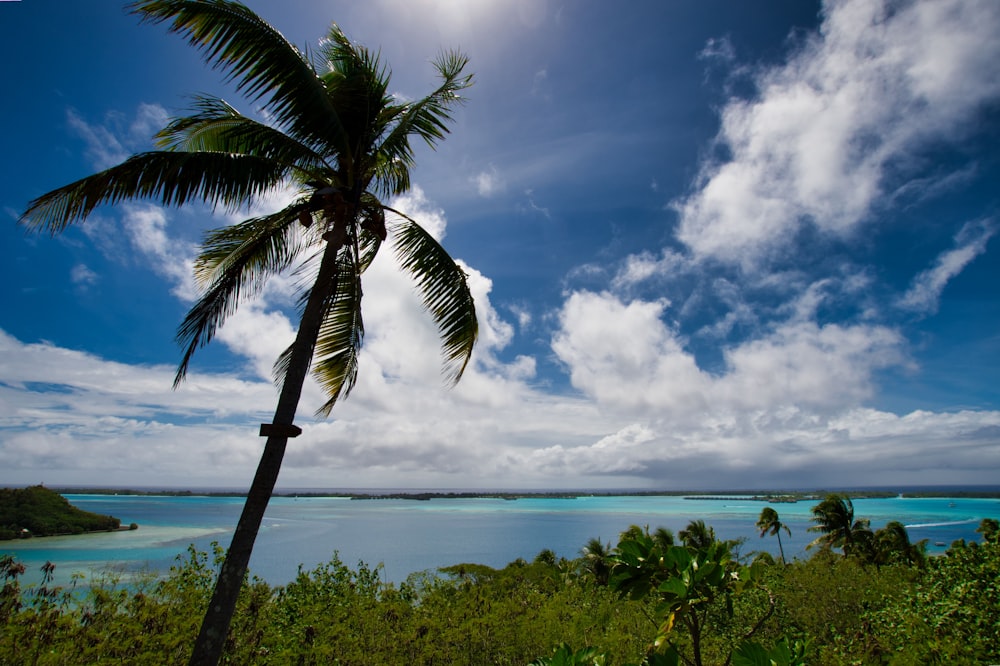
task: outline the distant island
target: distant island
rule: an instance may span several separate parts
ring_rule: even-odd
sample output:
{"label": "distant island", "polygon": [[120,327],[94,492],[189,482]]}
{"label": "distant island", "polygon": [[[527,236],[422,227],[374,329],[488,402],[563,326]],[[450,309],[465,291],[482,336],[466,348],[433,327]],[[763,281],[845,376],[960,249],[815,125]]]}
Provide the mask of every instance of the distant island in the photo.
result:
{"label": "distant island", "polygon": [[[94,532],[107,532],[121,530],[121,521],[117,517],[101,515],[85,511],[71,505],[68,500],[58,493],[43,486],[38,485],[22,489],[0,488],[0,540],[6,540],[42,536],[73,535]],[[133,523],[124,529],[137,529],[138,525]]]}
{"label": "distant island", "polygon": [[[650,496],[681,497],[692,500],[758,501],[772,503],[792,503],[802,501],[818,501],[830,494],[838,494],[857,499],[917,498],[921,497],[1000,498],[1000,487],[991,486],[958,488],[934,487],[902,487],[898,489],[872,488],[843,488],[804,490],[762,490],[758,489],[702,490],[556,490],[550,491],[468,490],[462,491],[432,490],[370,491],[330,489],[326,490],[277,490],[272,496],[297,498],[320,497],[343,497],[358,500],[378,500],[395,499],[425,501],[433,499],[497,499],[506,500],[529,499],[575,499],[585,497]],[[143,496],[210,497],[246,497],[246,492],[237,490],[139,489],[83,487],[56,489],[63,494]]]}

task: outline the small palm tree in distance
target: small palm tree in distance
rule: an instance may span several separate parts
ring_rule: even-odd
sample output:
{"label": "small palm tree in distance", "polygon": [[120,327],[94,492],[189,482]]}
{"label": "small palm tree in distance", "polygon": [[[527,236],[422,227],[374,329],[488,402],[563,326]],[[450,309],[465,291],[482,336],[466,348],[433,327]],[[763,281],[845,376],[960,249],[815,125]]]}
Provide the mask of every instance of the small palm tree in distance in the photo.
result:
{"label": "small palm tree in distance", "polygon": [[831,494],[811,509],[813,522],[817,524],[809,527],[807,531],[823,533],[806,547],[819,546],[826,549],[833,548],[842,548],[844,554],[848,555],[868,545],[872,536],[869,520],[865,519],[856,520],[853,504],[850,498],[836,494]]}
{"label": "small palm tree in distance", "polygon": [[780,535],[781,530],[784,530],[790,537],[791,533],[787,525],[781,522],[778,514],[776,510],[769,506],[763,509],[756,524],[757,528],[760,529],[760,538],[769,534],[777,536],[782,562],[786,562]]}

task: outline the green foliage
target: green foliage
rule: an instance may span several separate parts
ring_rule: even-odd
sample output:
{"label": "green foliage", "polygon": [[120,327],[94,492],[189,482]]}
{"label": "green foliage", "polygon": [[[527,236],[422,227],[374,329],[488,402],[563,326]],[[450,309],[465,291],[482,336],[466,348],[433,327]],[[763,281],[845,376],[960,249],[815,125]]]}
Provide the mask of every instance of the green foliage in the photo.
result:
{"label": "green foliage", "polygon": [[791,642],[786,639],[781,639],[770,651],[758,643],[747,642],[738,647],[732,654],[732,666],[803,666],[807,663],[806,658],[806,645],[800,641]]}
{"label": "green foliage", "polygon": [[59,534],[78,534],[95,531],[111,531],[120,528],[120,520],[114,517],[100,515],[84,511],[73,506],[60,494],[39,485],[21,489],[0,488],[0,540],[18,538],[24,535],[35,536],[47,536]]}
{"label": "green foliage", "polygon": [[905,565],[874,567],[856,558],[845,558],[828,551],[820,551],[811,559],[792,563],[770,581],[777,600],[776,621],[790,636],[809,638],[811,663],[830,664],[864,663],[879,651],[879,642],[873,631],[871,616],[883,609],[905,601],[920,571]]}
{"label": "green foliage", "polygon": [[947,557],[930,558],[925,573],[914,586],[913,592],[899,603],[884,609],[874,617],[879,632],[885,636],[883,642],[888,662],[895,664],[1000,663],[1000,565],[1000,541],[995,520],[987,519],[981,523],[979,531],[984,537],[981,543],[962,544],[952,548]]}
{"label": "green foliage", "polygon": [[[43,566],[43,581],[40,586],[20,590],[16,574],[8,577],[0,606],[7,609],[6,616],[0,615],[4,628],[0,633],[0,664],[87,664],[100,663],[167,664],[180,663],[185,660],[213,579],[213,568],[208,564],[207,555],[190,549],[186,560],[180,557],[166,580],[156,581],[152,576],[142,575],[125,585],[119,577],[109,574],[97,577],[85,591],[73,586],[69,590],[51,586],[52,565]],[[17,601],[9,602],[16,591]]]}
{"label": "green foliage", "polygon": [[762,575],[763,565],[743,566],[731,557],[734,542],[716,540],[714,531],[702,521],[693,521],[678,534],[686,545],[677,546],[662,538],[655,538],[646,531],[630,530],[623,534],[613,556],[614,564],[609,582],[611,588],[632,600],[654,599],[653,611],[658,627],[644,663],[660,662],[702,665],[706,656],[716,656],[728,662],[737,636],[745,641],[757,632],[773,611],[773,600],[752,620],[738,624],[734,599],[755,588]]}
{"label": "green foliage", "polygon": [[606,655],[598,652],[597,648],[589,647],[574,651],[568,644],[562,643],[553,651],[553,656],[536,659],[528,666],[606,666]]}
{"label": "green foliage", "polygon": [[[248,577],[225,646],[224,663],[244,665],[324,664],[493,664],[551,666],[675,666],[701,664],[744,666],[800,666],[808,664],[865,664],[1000,663],[995,638],[1000,630],[1000,530],[985,522],[982,542],[957,545],[947,557],[930,558],[924,569],[902,561],[877,565],[822,549],[811,559],[776,567],[760,562],[748,567],[734,560],[728,543],[715,541],[700,549],[676,545],[645,529],[627,530],[616,548],[607,548],[612,567],[608,585],[598,585],[584,567],[585,557],[568,562],[545,550],[531,561],[518,560],[499,569],[471,563],[415,575],[399,586],[383,582],[381,567],[348,566],[336,556],[278,588]],[[210,554],[189,549],[164,577],[103,574],[63,589],[52,585],[54,566],[47,563],[38,586],[20,586],[24,567],[9,556],[0,557],[0,664],[174,664],[186,662],[224,552],[216,544]]]}

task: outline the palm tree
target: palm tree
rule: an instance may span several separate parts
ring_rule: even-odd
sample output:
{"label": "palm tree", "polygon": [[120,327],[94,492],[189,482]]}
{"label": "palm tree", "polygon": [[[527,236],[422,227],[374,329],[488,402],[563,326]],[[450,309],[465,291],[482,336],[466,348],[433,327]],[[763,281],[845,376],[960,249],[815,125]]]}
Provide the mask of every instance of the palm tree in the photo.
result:
{"label": "palm tree", "polygon": [[631,524],[627,529],[619,534],[619,540],[634,540],[641,539],[645,537],[652,539],[652,542],[662,550],[665,550],[667,546],[673,546],[675,543],[675,534],[668,528],[661,526],[650,532],[648,525],[642,527],[636,524]]}
{"label": "palm tree", "polygon": [[855,520],[853,504],[849,498],[832,493],[812,509],[813,516],[812,521],[818,524],[808,527],[808,531],[819,531],[823,533],[807,546],[807,549],[817,545],[827,549],[838,547],[842,548],[845,556],[870,545],[872,535],[867,518]]}
{"label": "palm tree", "polygon": [[987,543],[995,541],[1000,537],[1000,521],[992,518],[983,518],[976,530],[976,532],[982,535],[982,539],[984,543]]}
{"label": "palm tree", "polygon": [[877,566],[899,562],[910,564],[920,567],[924,566],[926,562],[926,540],[922,540],[916,543],[911,542],[905,525],[898,521],[889,521],[883,528],[874,532],[871,542],[872,560]]}
{"label": "palm tree", "polygon": [[668,528],[660,526],[656,528],[651,535],[654,543],[662,550],[666,550],[667,547],[675,545],[675,534]]}
{"label": "palm tree", "polygon": [[707,548],[711,545],[716,542],[716,536],[713,528],[706,525],[704,520],[691,520],[686,527],[678,532],[678,536],[684,545],[695,550],[702,550]]}
{"label": "palm tree", "polygon": [[209,232],[194,267],[203,292],[177,330],[184,352],[175,377],[175,388],[184,379],[193,353],[208,342],[241,301],[260,292],[268,278],[290,267],[302,256],[317,274],[301,295],[301,315],[295,340],[274,364],[280,392],[272,423],[260,426],[267,441],[193,651],[191,664],[217,664],[261,520],[277,479],[288,438],[302,433],[293,423],[303,384],[310,368],[328,398],[317,414],[325,416],[354,386],[364,329],[361,317],[361,277],[389,235],[400,267],[411,275],[441,335],[448,378],[457,382],[467,365],[477,334],[477,319],[465,273],[436,241],[413,220],[384,204],[382,199],[407,191],[415,155],[410,138],[417,137],[433,147],[447,133],[450,114],[472,77],[462,73],[468,60],[458,52],[444,52],[434,63],[442,82],[430,95],[414,102],[399,102],[388,93],[389,73],[373,52],[351,43],[335,23],[312,57],[293,46],[275,29],[242,4],[228,0],[139,0],[129,6],[144,22],[167,23],[169,31],[181,34],[263,111],[268,124],[244,115],[218,97],[199,96],[190,115],[174,119],[157,135],[159,149],[135,155],[120,164],[32,200],[20,221],[31,229],[56,233],[87,218],[98,205],[145,198],[169,206],[196,200],[237,210],[284,183],[296,187],[299,195],[283,210]]}
{"label": "palm tree", "polygon": [[597,584],[603,586],[607,586],[613,563],[612,558],[612,552],[609,544],[602,542],[600,538],[595,537],[588,540],[587,544],[582,548],[583,562],[583,570],[591,575]]}
{"label": "palm tree", "polygon": [[768,506],[763,509],[756,524],[760,531],[760,538],[769,534],[777,536],[779,545],[779,551],[781,555],[782,562],[786,562],[780,535],[782,528],[790,537],[791,533],[787,525],[781,522],[776,510]]}

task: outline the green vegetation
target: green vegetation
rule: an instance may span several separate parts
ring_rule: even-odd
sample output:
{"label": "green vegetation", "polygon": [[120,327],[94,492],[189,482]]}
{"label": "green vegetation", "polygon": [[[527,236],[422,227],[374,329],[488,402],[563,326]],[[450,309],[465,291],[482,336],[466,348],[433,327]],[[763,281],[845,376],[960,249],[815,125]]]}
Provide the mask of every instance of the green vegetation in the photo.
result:
{"label": "green vegetation", "polygon": [[117,530],[120,526],[120,519],[110,516],[100,515],[84,511],[73,506],[61,495],[40,485],[21,489],[12,489],[0,488],[0,540],[19,538],[30,536],[46,536]]}
{"label": "green vegetation", "polygon": [[[251,577],[243,581],[239,605],[225,643],[225,664],[463,664],[651,666],[709,665],[758,666],[813,664],[965,664],[1000,663],[1000,524],[984,520],[979,543],[956,542],[945,556],[914,560],[894,527],[880,540],[901,550],[897,557],[872,556],[880,550],[821,548],[810,558],[776,566],[767,556],[736,557],[736,543],[717,540],[710,526],[694,520],[675,539],[670,530],[627,527],[614,547],[592,538],[571,561],[544,549],[530,562],[518,560],[499,570],[472,563],[416,574],[400,585],[382,583],[379,567],[347,566],[335,555],[328,563],[301,572],[289,585],[275,588]],[[51,586],[53,566],[47,563],[40,586],[22,587],[19,580],[25,568],[8,556],[0,557],[0,664],[179,664],[187,660],[223,554],[217,546],[213,555],[189,550],[162,580],[149,575],[127,583],[109,574],[65,590]]]}

